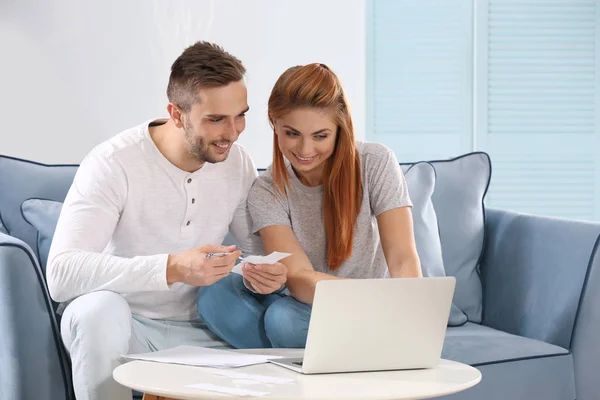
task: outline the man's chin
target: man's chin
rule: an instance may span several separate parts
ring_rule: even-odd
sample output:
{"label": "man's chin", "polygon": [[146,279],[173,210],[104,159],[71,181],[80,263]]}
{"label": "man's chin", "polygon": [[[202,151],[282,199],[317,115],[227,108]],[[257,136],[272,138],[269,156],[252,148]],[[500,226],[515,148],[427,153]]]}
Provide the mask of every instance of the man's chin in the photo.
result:
{"label": "man's chin", "polygon": [[206,162],[215,164],[221,162],[225,161],[228,157],[230,152],[229,149],[227,152],[223,153],[210,152],[206,158]]}

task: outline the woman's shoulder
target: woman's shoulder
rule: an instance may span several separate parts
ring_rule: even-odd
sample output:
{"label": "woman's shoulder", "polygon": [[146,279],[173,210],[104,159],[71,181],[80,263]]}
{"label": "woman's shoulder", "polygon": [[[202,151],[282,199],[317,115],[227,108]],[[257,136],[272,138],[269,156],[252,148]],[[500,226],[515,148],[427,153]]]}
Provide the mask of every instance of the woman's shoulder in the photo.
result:
{"label": "woman's shoulder", "polygon": [[371,156],[378,157],[387,158],[389,154],[393,154],[393,152],[390,148],[385,145],[381,143],[374,142],[360,141],[356,141],[356,147],[361,158],[367,156]]}
{"label": "woman's shoulder", "polygon": [[269,166],[267,169],[259,173],[259,175],[254,181],[251,187],[248,195],[250,199],[255,198],[260,198],[262,199],[266,196],[272,197],[276,192],[274,184],[272,170],[272,166]]}
{"label": "woman's shoulder", "polygon": [[359,156],[361,167],[365,173],[373,169],[377,169],[380,165],[386,164],[392,161],[396,164],[398,162],[392,149],[383,144],[374,142],[363,142],[357,142],[356,146]]}
{"label": "woman's shoulder", "polygon": [[268,188],[273,186],[272,166],[269,166],[268,168],[262,171],[259,171],[259,175],[256,178],[252,186],[252,187],[251,191],[256,189],[254,188],[259,187],[264,187]]}

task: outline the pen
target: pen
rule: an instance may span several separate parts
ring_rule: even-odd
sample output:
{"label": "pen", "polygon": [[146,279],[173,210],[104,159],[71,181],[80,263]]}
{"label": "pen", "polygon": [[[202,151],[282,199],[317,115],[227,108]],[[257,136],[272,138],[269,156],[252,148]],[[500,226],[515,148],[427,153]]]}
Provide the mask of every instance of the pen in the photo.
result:
{"label": "pen", "polygon": [[214,253],[207,253],[205,257],[208,258],[212,258],[219,257],[227,255],[232,254],[232,252],[216,252]]}

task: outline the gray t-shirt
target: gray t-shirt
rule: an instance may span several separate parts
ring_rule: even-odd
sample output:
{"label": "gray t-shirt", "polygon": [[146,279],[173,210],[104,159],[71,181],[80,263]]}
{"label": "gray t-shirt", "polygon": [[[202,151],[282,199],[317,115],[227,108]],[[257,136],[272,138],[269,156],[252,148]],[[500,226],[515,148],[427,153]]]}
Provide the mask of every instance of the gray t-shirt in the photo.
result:
{"label": "gray t-shirt", "polygon": [[273,185],[271,166],[256,179],[248,195],[248,205],[253,222],[253,233],[269,226],[280,225],[290,226],[316,271],[346,278],[383,278],[389,276],[387,265],[380,242],[376,217],[385,211],[406,206],[412,206],[404,175],[393,152],[383,144],[360,142],[356,145],[359,153],[363,188],[362,204],[356,223],[351,257],[334,271],[329,270],[327,263],[327,250],[322,203],[323,195],[322,186],[314,187],[307,187],[300,182],[288,164],[289,181],[293,190],[286,190],[287,197],[282,197]]}

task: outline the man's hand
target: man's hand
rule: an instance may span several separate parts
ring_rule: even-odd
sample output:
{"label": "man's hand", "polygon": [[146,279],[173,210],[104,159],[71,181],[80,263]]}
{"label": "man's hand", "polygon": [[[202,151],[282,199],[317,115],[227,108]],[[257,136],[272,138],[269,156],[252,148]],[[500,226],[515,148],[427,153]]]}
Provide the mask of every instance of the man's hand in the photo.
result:
{"label": "man's hand", "polygon": [[246,263],[243,267],[243,276],[256,292],[262,294],[270,294],[280,289],[287,279],[287,267],[283,264],[279,262],[273,264],[254,264]]}
{"label": "man's hand", "polygon": [[[235,246],[202,245],[177,254],[169,254],[167,268],[167,283],[170,284],[177,282],[182,282],[194,286],[208,286],[229,275],[236,261],[241,254],[241,251],[235,250]],[[213,258],[206,258],[207,253],[232,252],[232,254]]]}

